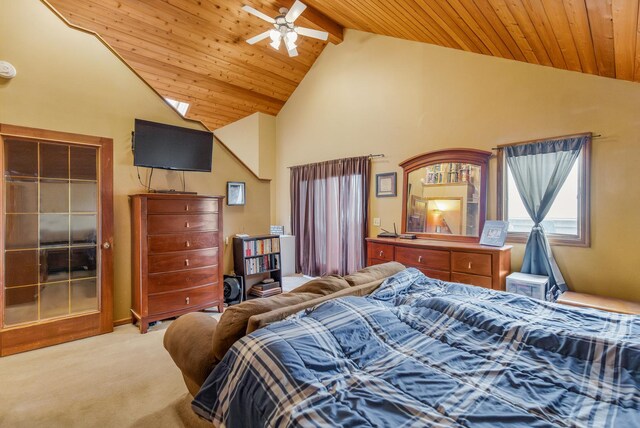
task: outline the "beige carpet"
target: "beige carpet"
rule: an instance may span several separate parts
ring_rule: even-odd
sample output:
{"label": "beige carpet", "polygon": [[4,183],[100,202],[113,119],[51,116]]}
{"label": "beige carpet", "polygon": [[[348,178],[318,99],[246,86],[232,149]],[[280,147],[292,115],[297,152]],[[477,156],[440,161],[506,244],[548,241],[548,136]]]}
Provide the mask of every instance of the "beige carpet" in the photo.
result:
{"label": "beige carpet", "polygon": [[190,398],[179,371],[161,344],[168,322],[164,322],[143,335],[139,334],[138,329],[131,325],[117,327],[113,333],[28,352],[0,359],[0,427],[193,427],[208,426],[190,411]]}
{"label": "beige carpet", "polygon": [[[129,325],[118,327],[112,333],[6,357],[0,358],[0,427],[22,428],[47,427],[138,427],[142,428],[205,427],[211,426],[195,416],[190,407],[191,400],[179,371],[162,345],[164,333],[171,321],[165,321],[149,329],[147,334],[141,335],[136,327]],[[312,279],[299,275],[283,278],[283,288],[288,291]],[[213,312],[212,316],[218,318],[219,314]]]}

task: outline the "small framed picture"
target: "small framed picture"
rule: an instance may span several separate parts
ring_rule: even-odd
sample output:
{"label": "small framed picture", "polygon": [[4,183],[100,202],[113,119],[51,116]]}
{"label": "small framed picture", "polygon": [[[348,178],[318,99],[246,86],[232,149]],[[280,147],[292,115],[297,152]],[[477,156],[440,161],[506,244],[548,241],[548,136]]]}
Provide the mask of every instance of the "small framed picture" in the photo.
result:
{"label": "small framed picture", "polygon": [[245,205],[245,182],[227,182],[227,206],[241,206]]}
{"label": "small framed picture", "polygon": [[503,221],[489,220],[485,222],[483,230],[479,244],[484,245],[500,247],[503,246],[506,240],[508,225],[508,221]]}
{"label": "small framed picture", "polygon": [[376,174],[376,197],[393,197],[397,196],[397,172],[392,172],[390,173],[386,173]]}

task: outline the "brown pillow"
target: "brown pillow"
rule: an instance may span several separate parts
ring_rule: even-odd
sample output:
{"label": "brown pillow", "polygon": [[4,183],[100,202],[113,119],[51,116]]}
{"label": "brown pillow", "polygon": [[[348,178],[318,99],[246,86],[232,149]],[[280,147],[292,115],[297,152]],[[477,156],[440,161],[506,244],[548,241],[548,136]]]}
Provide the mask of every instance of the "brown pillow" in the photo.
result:
{"label": "brown pillow", "polygon": [[375,291],[386,278],[382,278],[373,282],[351,287],[341,290],[329,295],[319,296],[315,299],[291,306],[284,307],[268,312],[252,316],[249,320],[247,328],[247,334],[272,323],[279,321],[302,310],[316,306],[326,301],[348,296],[365,296]]}
{"label": "brown pillow", "polygon": [[287,306],[293,305],[317,298],[320,295],[308,292],[298,292],[296,293],[285,293],[272,297],[255,299],[227,308],[222,315],[213,337],[213,349],[215,357],[220,361],[232,345],[246,334],[248,321],[251,316],[267,312]]}
{"label": "brown pillow", "polygon": [[405,266],[397,262],[388,262],[382,264],[370,266],[363,269],[350,275],[345,276],[344,279],[352,286],[356,286],[368,283],[391,276],[405,269]]}
{"label": "brown pillow", "polygon": [[320,278],[314,279],[290,291],[293,293],[301,293],[310,292],[322,296],[328,295],[350,287],[349,283],[347,282],[341,277],[337,275],[330,275]]}

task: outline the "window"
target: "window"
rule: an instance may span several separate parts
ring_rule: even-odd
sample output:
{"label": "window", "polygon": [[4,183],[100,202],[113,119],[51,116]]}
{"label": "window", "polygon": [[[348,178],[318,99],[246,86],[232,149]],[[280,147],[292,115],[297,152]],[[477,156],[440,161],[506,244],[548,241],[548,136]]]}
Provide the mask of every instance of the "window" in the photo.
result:
{"label": "window", "polygon": [[170,98],[165,98],[166,102],[173,106],[184,118],[190,106],[190,103],[178,101]]}
{"label": "window", "polygon": [[[586,143],[542,224],[550,244],[585,246],[590,246],[589,204],[590,174],[589,166],[590,152],[590,140]],[[507,242],[518,243],[525,243],[534,223],[528,214],[517,190],[514,179],[504,156],[504,152],[501,148],[499,152],[498,203],[498,217],[509,222]]]}

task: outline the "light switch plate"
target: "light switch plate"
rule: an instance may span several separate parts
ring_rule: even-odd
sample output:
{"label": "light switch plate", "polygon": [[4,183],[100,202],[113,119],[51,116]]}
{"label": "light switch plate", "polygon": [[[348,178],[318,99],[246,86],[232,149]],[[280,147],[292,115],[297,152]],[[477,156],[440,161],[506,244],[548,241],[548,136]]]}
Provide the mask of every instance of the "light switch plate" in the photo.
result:
{"label": "light switch plate", "polygon": [[373,225],[375,226],[379,226],[381,225],[381,221],[380,218],[374,218],[373,221]]}

